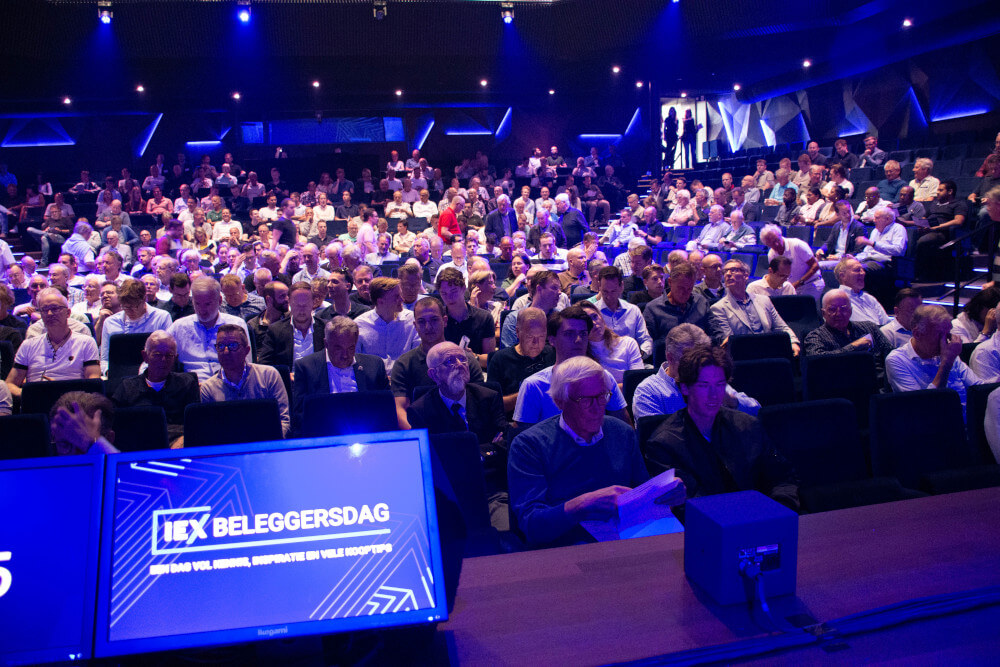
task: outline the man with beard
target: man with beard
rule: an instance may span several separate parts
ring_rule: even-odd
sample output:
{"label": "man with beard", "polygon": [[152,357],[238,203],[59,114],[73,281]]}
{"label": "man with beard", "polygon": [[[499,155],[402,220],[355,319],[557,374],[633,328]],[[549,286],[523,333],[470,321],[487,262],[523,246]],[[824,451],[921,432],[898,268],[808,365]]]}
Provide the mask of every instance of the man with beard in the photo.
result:
{"label": "man with beard", "polygon": [[282,282],[272,281],[264,285],[263,292],[265,307],[264,312],[248,321],[247,325],[250,332],[254,337],[255,350],[260,351],[268,329],[271,325],[285,317],[288,311],[288,303],[289,287]]}

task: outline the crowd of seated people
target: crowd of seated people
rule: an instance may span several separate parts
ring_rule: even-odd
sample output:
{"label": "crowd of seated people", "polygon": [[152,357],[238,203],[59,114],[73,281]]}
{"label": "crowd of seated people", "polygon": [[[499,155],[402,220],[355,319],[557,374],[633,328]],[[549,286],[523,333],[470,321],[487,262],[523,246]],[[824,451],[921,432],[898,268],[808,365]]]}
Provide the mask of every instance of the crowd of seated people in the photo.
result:
{"label": "crowd of seated people", "polygon": [[[932,164],[914,165],[914,181],[899,185],[898,167],[868,138],[860,158],[839,143],[832,158],[809,149],[799,157],[797,173],[785,164],[772,173],[765,159],[736,186],[728,173],[715,191],[698,182],[653,183],[650,193],[630,193],[615,175],[618,155],[581,157],[574,171],[584,190],[562,178],[568,166],[554,146],[497,179],[484,154],[460,164],[449,182],[416,151],[404,162],[392,154],[380,180],[368,172],[352,182],[340,168],[294,190],[275,167],[264,182],[229,156],[217,171],[207,155],[194,167],[157,160],[141,184],[125,173],[99,188],[84,171],[78,184],[54,195],[43,216],[21,230],[43,250],[37,267],[28,254],[17,262],[1,240],[0,341],[9,341],[15,353],[0,393],[0,413],[9,413],[28,382],[111,377],[115,334],[147,334],[139,373],[123,379],[107,397],[117,407],[162,406],[172,446],[182,446],[185,405],[265,398],[276,402],[283,436],[301,435],[308,397],[348,392],[391,391],[398,427],[474,431],[482,445],[491,500],[506,504],[530,544],[553,544],[580,539],[579,521],[607,516],[618,493],[671,466],[684,481],[675,499],[753,487],[797,508],[796,475],[763,434],[755,418],[760,402],[732,387],[731,340],[767,334],[786,335],[792,356],[866,351],[876,357],[885,392],[949,386],[964,398],[969,385],[1000,380],[993,352],[1000,290],[991,287],[954,322],[941,306],[921,305],[919,292],[896,288],[892,260],[906,253],[907,224],[945,239],[964,224],[968,203],[951,181],[931,182]],[[822,323],[801,339],[770,300],[794,294],[812,296]],[[54,415],[66,432],[94,434],[93,401],[59,406]],[[886,184],[867,188],[857,208],[850,203],[850,169],[884,168]],[[65,197],[92,194],[107,204],[94,220],[78,217]],[[647,442],[637,440],[634,418],[671,414]],[[799,226],[829,227],[825,242],[814,248],[792,231]],[[1000,187],[980,192],[985,211],[1000,221]],[[623,391],[630,370],[650,373],[630,397]],[[958,358],[962,342],[981,343],[969,366]],[[740,251],[758,252],[759,281]],[[132,228],[141,215],[154,215],[154,227]],[[762,225],[762,207],[775,207],[777,218]],[[675,227],[699,228],[673,243]],[[834,277],[839,287],[829,291],[822,271]],[[882,299],[871,297],[872,281],[879,283]],[[983,165],[991,175],[998,159]]]}

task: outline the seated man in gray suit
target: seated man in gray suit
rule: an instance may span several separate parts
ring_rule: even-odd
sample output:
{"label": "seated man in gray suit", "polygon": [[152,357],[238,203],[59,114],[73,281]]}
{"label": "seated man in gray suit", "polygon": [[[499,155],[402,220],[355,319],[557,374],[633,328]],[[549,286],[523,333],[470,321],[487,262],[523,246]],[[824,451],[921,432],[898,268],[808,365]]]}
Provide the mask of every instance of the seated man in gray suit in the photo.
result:
{"label": "seated man in gray suit", "polygon": [[746,290],[749,273],[749,267],[739,259],[730,259],[723,265],[723,272],[726,295],[710,308],[709,325],[714,340],[717,344],[725,346],[732,335],[758,334],[782,331],[790,336],[793,355],[799,356],[799,342],[795,334],[776,311],[769,298],[748,294]]}
{"label": "seated man in gray suit", "polygon": [[358,325],[348,317],[336,316],[324,326],[324,349],[301,358],[295,362],[292,390],[292,429],[295,434],[301,430],[305,399],[310,396],[349,392],[388,390],[389,385],[384,363],[379,357],[355,352],[359,335]]}

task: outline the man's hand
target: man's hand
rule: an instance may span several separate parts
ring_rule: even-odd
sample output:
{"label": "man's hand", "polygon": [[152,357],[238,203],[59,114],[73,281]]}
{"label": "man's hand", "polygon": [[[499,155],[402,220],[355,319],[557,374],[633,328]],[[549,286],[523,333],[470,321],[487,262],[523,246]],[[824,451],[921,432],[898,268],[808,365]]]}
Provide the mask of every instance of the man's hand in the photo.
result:
{"label": "man's hand", "polygon": [[655,504],[666,505],[672,507],[683,504],[686,500],[686,488],[683,480],[677,477],[677,485],[669,491],[654,500]]}
{"label": "man's hand", "polygon": [[871,348],[872,344],[867,335],[854,341],[850,345],[851,347],[858,350],[866,350]]}
{"label": "man's hand", "polygon": [[564,511],[576,521],[591,520],[606,520],[614,517],[617,513],[617,497],[631,489],[625,486],[613,485],[575,497],[564,504]]}
{"label": "man's hand", "polygon": [[793,354],[793,357],[798,357],[800,353],[800,348],[799,344],[795,343],[792,343],[791,346]]}
{"label": "man's hand", "polygon": [[986,315],[984,326],[982,333],[985,336],[990,336],[997,330],[997,308],[990,308]]}
{"label": "man's hand", "polygon": [[962,344],[961,339],[957,337],[952,337],[951,333],[946,333],[941,337],[940,352],[941,360],[942,364],[946,363],[951,364],[957,359],[962,349]]}
{"label": "man's hand", "polygon": [[94,415],[88,417],[78,403],[74,402],[71,406],[71,411],[61,406],[55,416],[52,424],[54,440],[70,443],[74,449],[74,453],[86,453],[90,446],[101,436],[101,410],[96,410]]}

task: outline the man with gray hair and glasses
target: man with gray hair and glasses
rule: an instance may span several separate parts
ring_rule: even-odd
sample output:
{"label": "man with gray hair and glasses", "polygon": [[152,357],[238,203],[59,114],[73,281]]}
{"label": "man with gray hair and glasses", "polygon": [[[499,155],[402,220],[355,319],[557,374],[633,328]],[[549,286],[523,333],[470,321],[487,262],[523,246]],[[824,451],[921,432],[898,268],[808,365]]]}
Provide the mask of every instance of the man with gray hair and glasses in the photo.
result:
{"label": "man with gray hair and glasses", "polygon": [[[615,388],[614,381],[596,361],[584,356],[576,356],[557,365],[553,371],[549,394],[561,413],[543,420],[514,439],[509,452],[508,473],[511,506],[520,528],[532,546],[553,546],[593,541],[580,526],[581,521],[590,520],[600,521],[614,517],[617,511],[616,499],[621,494],[646,481],[649,477],[633,430],[619,419],[606,415],[605,410]],[[683,499],[683,485],[666,500]]]}

